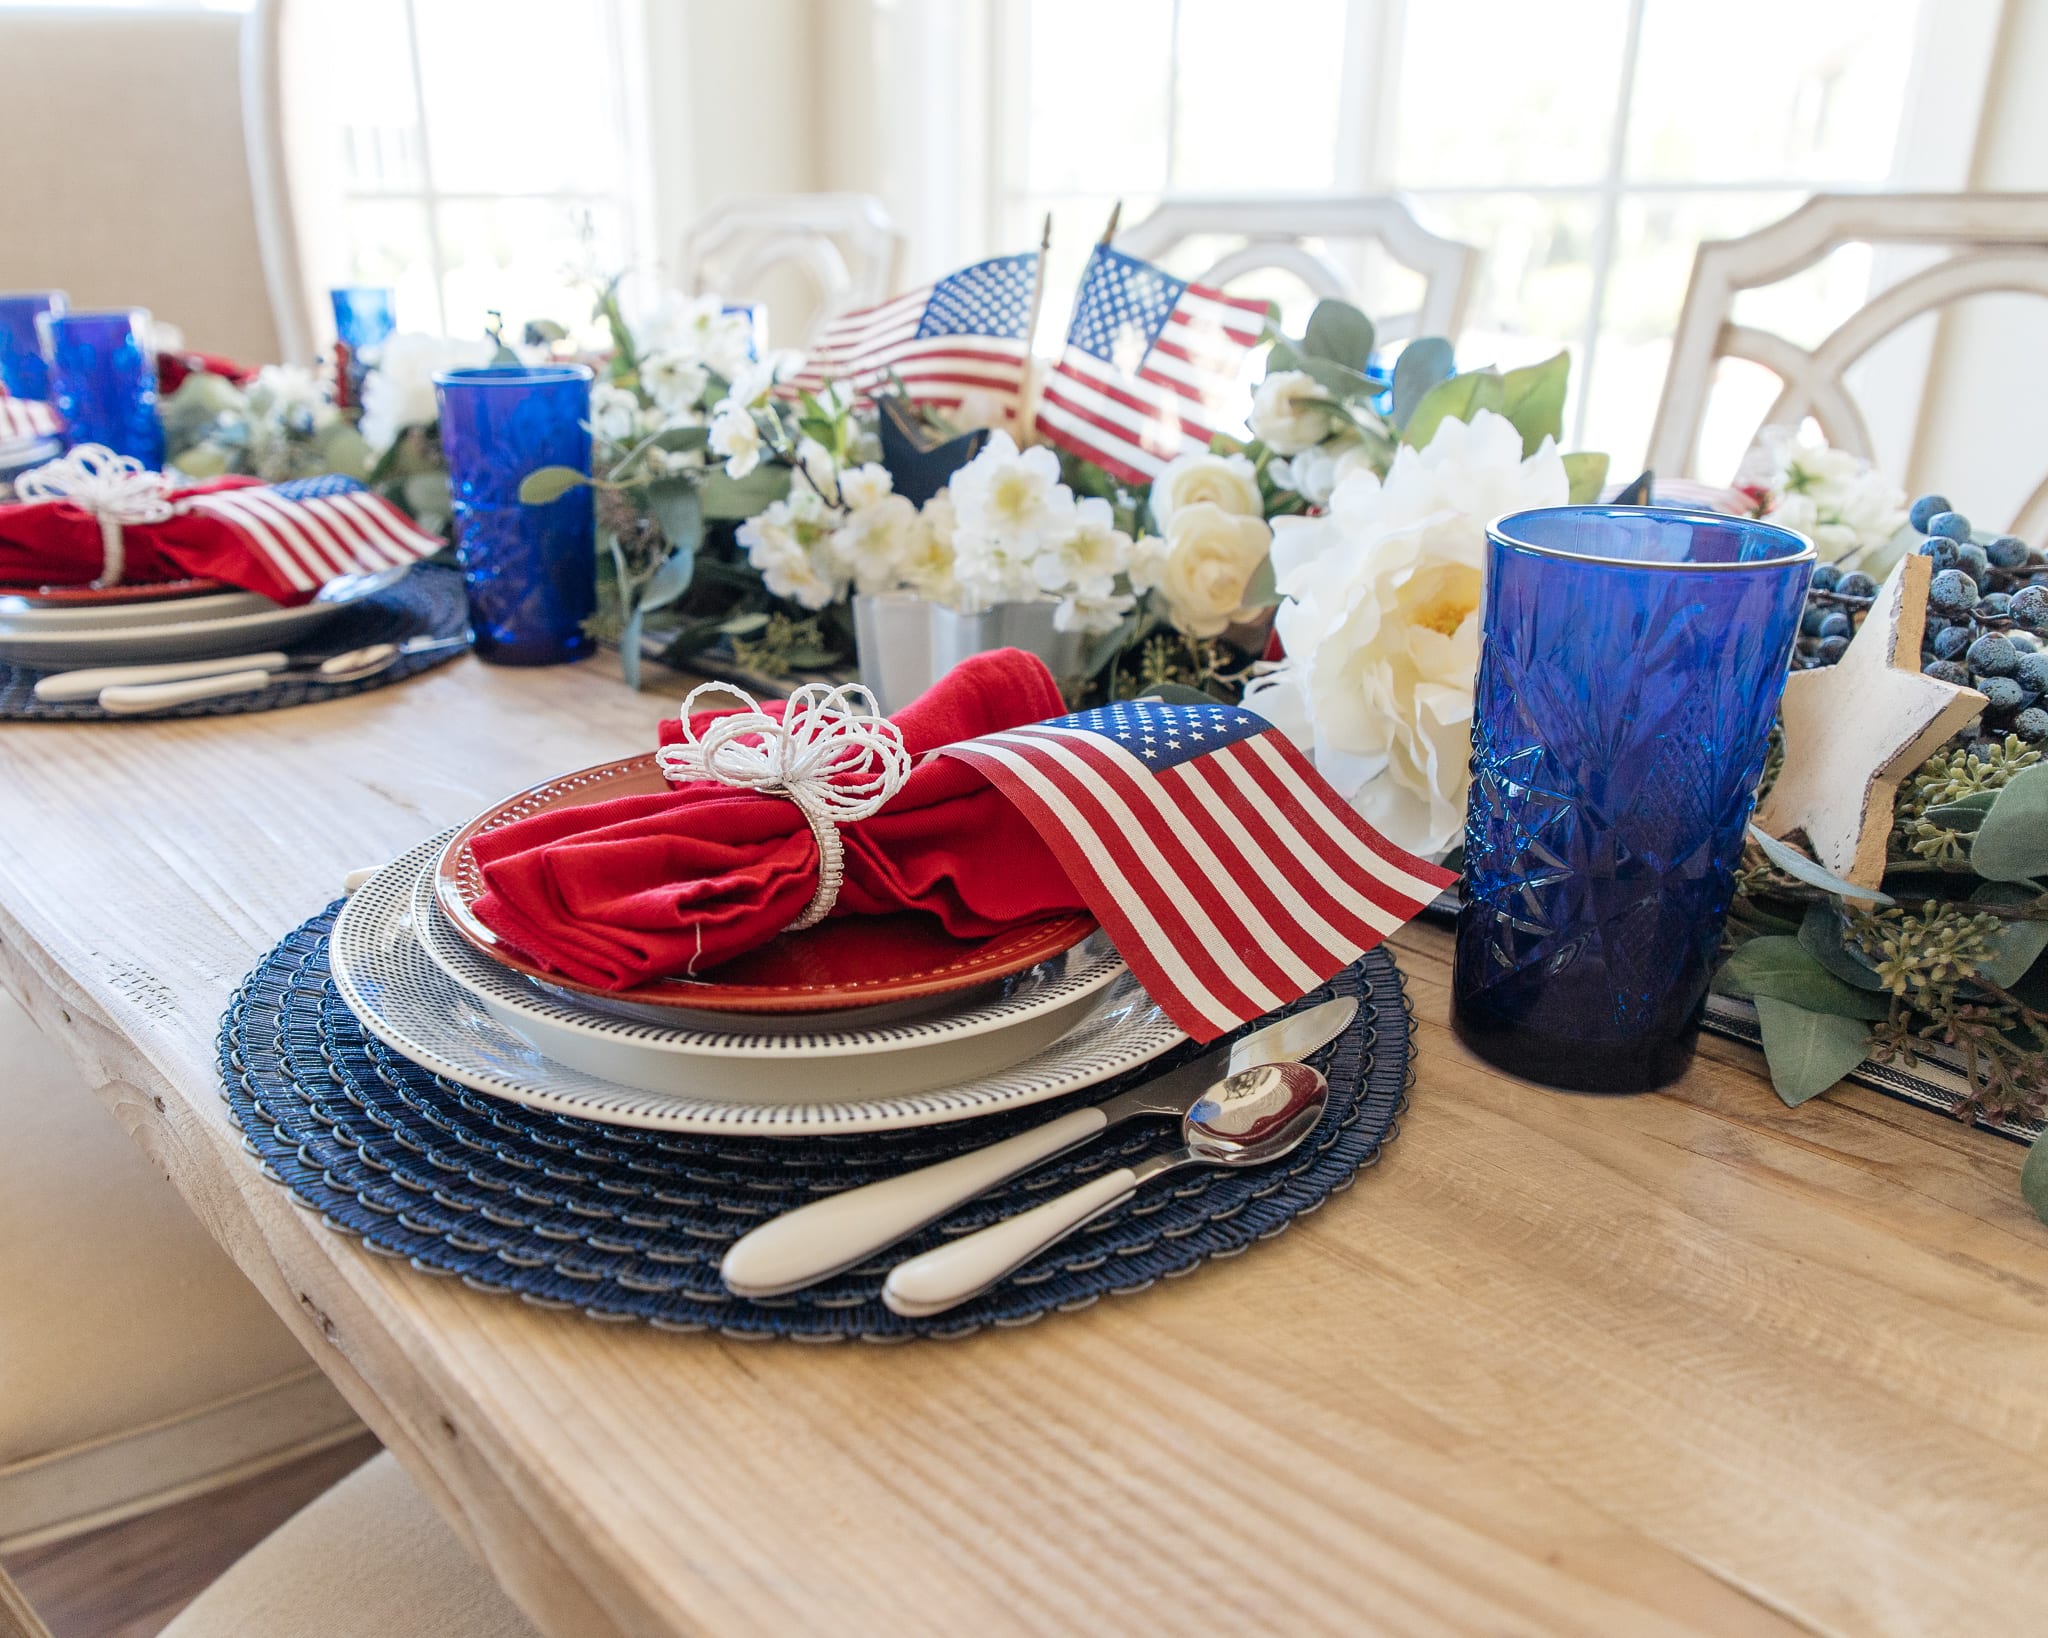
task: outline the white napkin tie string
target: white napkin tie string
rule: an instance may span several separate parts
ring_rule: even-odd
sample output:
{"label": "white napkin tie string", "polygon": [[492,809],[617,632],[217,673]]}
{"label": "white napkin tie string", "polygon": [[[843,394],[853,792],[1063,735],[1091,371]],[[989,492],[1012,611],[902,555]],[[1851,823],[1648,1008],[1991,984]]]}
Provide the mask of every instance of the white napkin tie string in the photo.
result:
{"label": "white napkin tie string", "polygon": [[134,457],[119,455],[104,445],[82,443],[61,457],[19,475],[13,482],[18,497],[23,501],[67,500],[94,514],[100,526],[103,551],[102,571],[94,587],[120,585],[125,567],[124,525],[164,522],[174,515],[168,496],[171,485],[163,473],[150,470]]}
{"label": "white napkin tie string", "polygon": [[[681,706],[684,740],[659,749],[655,760],[670,782],[709,780],[793,801],[810,825],[819,849],[819,884],[808,906],[784,931],[797,931],[816,925],[830,913],[844,880],[844,848],[837,827],[873,816],[904,786],[912,764],[896,726],[881,715],[873,693],[861,685],[805,684],[790,695],[781,719],[768,715],[746,691],[716,682],[694,687]],[[692,710],[702,695],[736,695],[745,708],[717,718],[700,736],[691,725]]]}

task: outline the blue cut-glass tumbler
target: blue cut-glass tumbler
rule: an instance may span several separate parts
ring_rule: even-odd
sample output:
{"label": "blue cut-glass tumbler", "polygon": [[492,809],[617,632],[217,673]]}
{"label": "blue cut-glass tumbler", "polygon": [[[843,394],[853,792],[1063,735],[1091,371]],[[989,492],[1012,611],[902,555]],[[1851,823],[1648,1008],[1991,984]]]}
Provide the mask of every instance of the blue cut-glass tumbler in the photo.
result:
{"label": "blue cut-glass tumbler", "polygon": [[330,293],[338,343],[343,350],[339,363],[345,405],[360,406],[362,380],[368,369],[361,359],[365,350],[379,347],[395,330],[395,294],[389,287],[347,286],[333,288]]}
{"label": "blue cut-glass tumbler", "polygon": [[41,401],[49,399],[49,375],[37,329],[37,319],[45,312],[63,313],[69,305],[64,291],[43,291],[0,294],[0,384],[10,396]]}
{"label": "blue cut-glass tumbler", "polygon": [[442,446],[448,461],[460,559],[465,573],[476,651],[481,659],[512,665],[541,665],[581,659],[595,648],[583,627],[596,608],[595,518],[592,491],[583,485],[544,505],[525,505],[517,494],[522,479],[536,468],[557,464],[590,471],[589,396],[592,371],[580,365],[459,368],[436,374]]}
{"label": "blue cut-glass tumbler", "polygon": [[1668,1083],[1687,1067],[1813,565],[1813,547],[1797,533],[1750,519],[1648,508],[1580,506],[1511,513],[1491,525],[1454,986],[1454,1023],[1464,1042],[1485,1059],[1531,1080],[1585,1091],[1637,1091]]}
{"label": "blue cut-glass tumbler", "polygon": [[164,459],[164,433],[158,417],[157,359],[147,309],[136,308],[110,311],[45,312],[36,319],[40,344],[50,372],[50,399],[64,425],[65,445],[98,444],[135,459],[151,470],[161,469]]}

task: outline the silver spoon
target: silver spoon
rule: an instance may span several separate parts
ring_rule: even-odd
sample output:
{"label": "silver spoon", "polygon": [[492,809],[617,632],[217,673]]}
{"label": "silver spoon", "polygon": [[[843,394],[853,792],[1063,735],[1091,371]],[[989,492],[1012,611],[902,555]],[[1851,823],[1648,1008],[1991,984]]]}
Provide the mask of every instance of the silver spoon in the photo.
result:
{"label": "silver spoon", "polygon": [[1251,1166],[1277,1160],[1297,1148],[1317,1126],[1328,1102],[1328,1084],[1321,1072],[1300,1062],[1261,1065],[1226,1078],[1189,1109],[1182,1122],[1183,1147],[1108,1173],[1036,1207],[897,1265],[885,1282],[882,1299],[893,1312],[913,1318],[940,1313],[986,1290],[1047,1248],[1126,1199],[1147,1182],[1186,1165]]}

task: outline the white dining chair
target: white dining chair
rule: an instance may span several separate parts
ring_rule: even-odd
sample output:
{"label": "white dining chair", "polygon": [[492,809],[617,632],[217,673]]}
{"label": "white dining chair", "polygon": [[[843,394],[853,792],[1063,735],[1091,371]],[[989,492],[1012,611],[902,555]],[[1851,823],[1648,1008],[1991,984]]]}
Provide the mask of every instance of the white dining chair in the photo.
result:
{"label": "white dining chair", "polygon": [[[1407,200],[1391,195],[1291,198],[1210,196],[1169,198],[1146,218],[1121,230],[1115,242],[1124,251],[1213,286],[1226,287],[1245,276],[1275,269],[1294,276],[1313,296],[1343,298],[1365,306],[1383,340],[1432,335],[1456,340],[1465,324],[1482,256],[1479,248],[1438,234],[1424,225]],[[1421,298],[1411,310],[1391,313],[1373,312],[1375,293],[1359,275],[1379,255],[1420,278]]]}
{"label": "white dining chair", "polygon": [[6,180],[9,221],[35,226],[0,232],[0,289],[64,288],[77,308],[140,305],[179,327],[190,347],[253,361],[311,357],[277,147],[276,0],[265,0],[246,15],[202,8],[0,7],[0,102],[14,131],[35,133],[32,162],[13,165]]}
{"label": "white dining chair", "polygon": [[818,193],[733,197],[714,205],[688,230],[681,254],[686,287],[693,293],[714,293],[734,302],[765,301],[771,308],[771,335],[776,344],[798,343],[834,313],[871,305],[893,294],[904,242],[882,202],[872,194]]}
{"label": "white dining chair", "polygon": [[[1916,319],[1970,297],[1994,293],[2048,297],[2048,194],[1820,194],[1755,233],[1699,246],[1650,442],[1649,465],[1659,473],[1692,478],[1721,359],[1736,359],[1762,366],[1781,382],[1779,393],[1754,430],[1815,420],[1830,445],[1876,460],[1870,423],[1844,376],[1882,342]],[[1919,263],[1811,346],[1733,317],[1738,296],[1780,284],[1850,243],[1904,251]],[[2048,531],[2048,477],[2020,505],[2010,530],[2035,541]]]}

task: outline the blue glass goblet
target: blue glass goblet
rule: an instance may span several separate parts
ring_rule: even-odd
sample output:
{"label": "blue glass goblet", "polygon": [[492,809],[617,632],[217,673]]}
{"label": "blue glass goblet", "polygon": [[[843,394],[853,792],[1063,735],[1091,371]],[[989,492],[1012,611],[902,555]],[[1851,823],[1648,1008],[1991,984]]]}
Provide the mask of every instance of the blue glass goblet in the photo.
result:
{"label": "blue glass goblet", "polygon": [[98,312],[46,312],[37,317],[38,334],[50,372],[51,401],[63,423],[66,445],[99,444],[136,459],[151,470],[162,469],[165,437],[158,416],[157,356],[150,334],[150,314],[143,308]]}
{"label": "blue glass goblet", "polygon": [[37,330],[37,319],[45,312],[63,313],[69,304],[62,290],[0,294],[0,384],[10,396],[41,401],[49,399],[49,375]]}
{"label": "blue glass goblet", "polygon": [[592,491],[583,485],[544,505],[524,505],[517,495],[522,478],[538,467],[558,464],[590,471],[589,396],[592,371],[580,365],[459,368],[436,374],[442,447],[448,460],[459,553],[466,579],[476,651],[483,660],[516,665],[541,665],[581,659],[595,648],[582,626],[596,608],[595,516]]}
{"label": "blue glass goblet", "polygon": [[1813,547],[1797,533],[1750,519],[1647,508],[1580,506],[1508,514],[1491,527],[1454,986],[1454,1027],[1480,1057],[1536,1082],[1589,1091],[1637,1091],[1674,1080],[1689,1061],[1814,561]]}
{"label": "blue glass goblet", "polygon": [[362,381],[368,369],[361,359],[365,350],[379,347],[395,330],[395,293],[388,287],[348,286],[332,288],[330,295],[341,355],[338,361],[343,406],[360,406]]}

